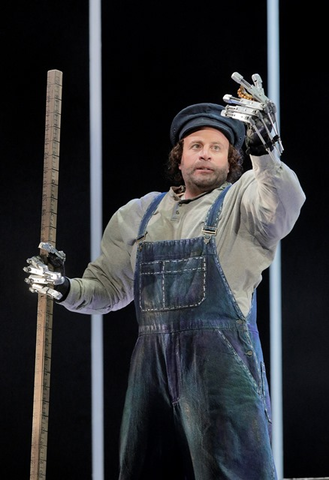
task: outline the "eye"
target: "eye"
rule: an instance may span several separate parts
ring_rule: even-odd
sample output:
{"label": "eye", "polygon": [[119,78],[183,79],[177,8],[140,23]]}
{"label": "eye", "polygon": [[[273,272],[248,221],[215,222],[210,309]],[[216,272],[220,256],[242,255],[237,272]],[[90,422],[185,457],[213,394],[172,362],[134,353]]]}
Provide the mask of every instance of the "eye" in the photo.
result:
{"label": "eye", "polygon": [[221,149],[220,145],[216,144],[217,145],[213,145],[212,148],[215,152],[217,152],[221,150]]}
{"label": "eye", "polygon": [[196,142],[191,145],[191,149],[196,149],[196,150],[201,148],[201,144],[197,142]]}

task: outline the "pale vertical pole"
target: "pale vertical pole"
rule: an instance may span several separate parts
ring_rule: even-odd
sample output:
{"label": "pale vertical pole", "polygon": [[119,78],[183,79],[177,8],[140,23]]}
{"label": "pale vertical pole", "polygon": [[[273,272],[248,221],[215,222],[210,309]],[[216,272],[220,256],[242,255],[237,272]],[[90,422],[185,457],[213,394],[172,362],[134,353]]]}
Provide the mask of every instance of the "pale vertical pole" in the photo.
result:
{"label": "pale vertical pole", "polygon": [[[279,479],[283,479],[283,439],[282,394],[282,320],[281,297],[281,246],[279,243],[275,258],[270,268],[270,352],[271,374],[271,393],[273,413],[273,453]],[[279,46],[279,0],[267,0],[267,31],[268,53],[268,97],[276,104],[278,125],[280,128],[280,69]]]}
{"label": "pale vertical pole", "polygon": [[[91,199],[90,212],[91,222],[90,226],[91,246],[91,260],[95,259],[100,253],[100,244],[103,230],[102,221],[102,82],[101,77],[102,73],[101,20],[101,0],[89,0],[89,78],[90,112],[90,195]],[[104,480],[104,444],[103,391],[103,319],[101,315],[92,315],[91,320],[91,375],[92,397],[92,476],[93,480]]]}

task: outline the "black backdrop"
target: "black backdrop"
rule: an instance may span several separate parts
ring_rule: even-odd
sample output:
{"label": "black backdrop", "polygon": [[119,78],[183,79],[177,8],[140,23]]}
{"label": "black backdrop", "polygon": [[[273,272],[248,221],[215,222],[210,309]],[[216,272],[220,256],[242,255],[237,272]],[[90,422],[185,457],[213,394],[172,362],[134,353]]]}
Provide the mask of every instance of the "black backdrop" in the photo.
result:
{"label": "black backdrop", "polygon": [[[1,15],[1,76],[0,147],[1,151],[0,210],[1,215],[0,258],[1,263],[0,384],[0,476],[7,480],[29,479],[37,297],[28,292],[22,269],[27,257],[37,252],[40,229],[45,105],[47,71],[54,68],[63,71],[63,93],[57,245],[67,253],[66,271],[69,276],[80,276],[89,260],[90,243],[89,220],[89,73],[88,2],[84,0],[11,2]],[[202,101],[221,102],[224,93],[235,93],[236,85],[230,76],[236,70],[248,79],[257,71],[267,86],[266,1],[204,2],[196,5],[178,0],[161,3],[126,1],[119,3],[102,2],[103,88],[103,203],[104,225],[120,205],[151,190],[162,190],[168,187],[162,172],[169,150],[169,126],[172,118],[183,106]],[[280,12],[281,132],[285,149],[283,160],[297,172],[308,198],[293,232],[282,242],[283,326],[284,477],[329,476],[329,417],[327,403],[329,390],[327,270],[327,129],[328,79],[325,19],[317,0],[305,11],[293,10],[283,1]],[[87,480],[91,478],[91,408],[90,317],[71,313],[56,305],[54,313],[47,471],[47,479]],[[133,305],[104,317],[105,471],[107,480],[117,478],[118,433],[130,354],[136,335]],[[269,371],[269,279],[266,271],[259,292],[259,324]]]}

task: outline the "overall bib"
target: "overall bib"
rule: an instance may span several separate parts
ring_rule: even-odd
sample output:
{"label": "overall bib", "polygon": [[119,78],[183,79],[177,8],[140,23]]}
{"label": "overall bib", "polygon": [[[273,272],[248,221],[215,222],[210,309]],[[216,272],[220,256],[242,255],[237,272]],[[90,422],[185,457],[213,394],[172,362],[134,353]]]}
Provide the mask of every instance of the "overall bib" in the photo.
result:
{"label": "overall bib", "polygon": [[226,189],[219,196],[207,213],[203,232],[196,238],[167,241],[149,242],[144,240],[148,221],[162,198],[162,193],[146,212],[140,227],[135,279],[135,302],[139,333],[132,356],[121,431],[119,480],[271,480],[276,479],[270,440],[271,436],[270,402],[263,356],[256,321],[256,291],[248,316],[243,315],[224,276],[218,257],[214,238]]}

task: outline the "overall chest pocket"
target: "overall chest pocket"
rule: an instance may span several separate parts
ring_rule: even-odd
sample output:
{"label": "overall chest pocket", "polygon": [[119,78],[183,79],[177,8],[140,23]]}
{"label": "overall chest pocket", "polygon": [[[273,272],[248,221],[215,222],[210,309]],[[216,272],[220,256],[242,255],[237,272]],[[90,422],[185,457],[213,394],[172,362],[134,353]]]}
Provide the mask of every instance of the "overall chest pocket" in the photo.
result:
{"label": "overall chest pocket", "polygon": [[140,281],[139,290],[140,294],[139,303],[142,311],[162,311],[193,307],[197,306],[203,302],[205,298],[206,274],[206,259],[202,256],[195,256],[187,258],[175,260],[159,260],[142,263],[140,267],[139,283]]}

